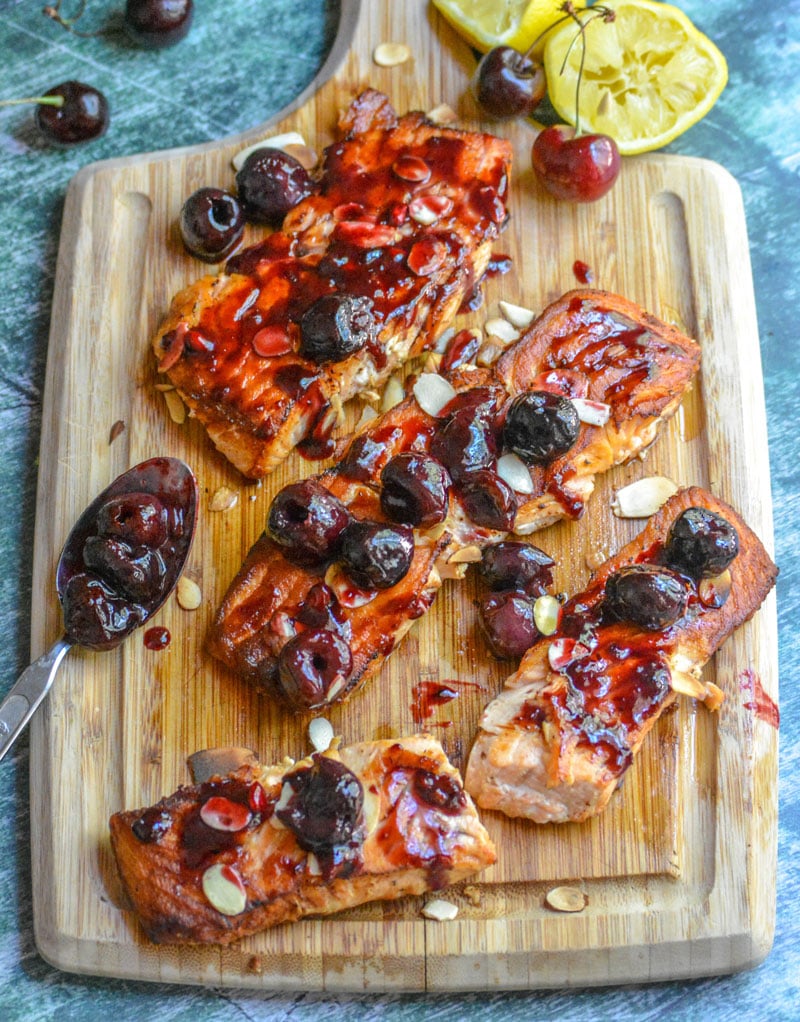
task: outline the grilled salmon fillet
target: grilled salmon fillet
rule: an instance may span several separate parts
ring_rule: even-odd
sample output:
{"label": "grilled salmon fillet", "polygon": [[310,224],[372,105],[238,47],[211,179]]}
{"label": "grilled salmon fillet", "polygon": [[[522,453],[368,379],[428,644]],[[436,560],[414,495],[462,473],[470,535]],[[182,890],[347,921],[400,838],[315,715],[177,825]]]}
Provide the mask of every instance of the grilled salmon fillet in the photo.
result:
{"label": "grilled salmon fillet", "polygon": [[[353,664],[301,698],[294,690],[289,701],[302,710],[343,700],[375,672],[412,624],[432,603],[444,577],[463,577],[470,560],[480,559],[480,548],[513,532],[524,535],[564,517],[578,518],[594,486],[595,474],[625,461],[652,442],[662,421],[674,412],[700,364],[698,344],[620,296],[586,288],[570,292],[553,303],[493,368],[460,367],[447,376],[455,397],[433,415],[423,409],[415,396],[426,383],[421,377],[406,400],[362,428],[353,438],[337,465],[316,479],[356,519],[387,523],[382,503],[382,474],[394,457],[411,452],[444,460],[452,477],[442,521],[413,529],[413,554],[406,575],[388,588],[371,591],[360,590],[335,556],[318,568],[298,565],[276,537],[265,532],[251,549],[218,609],[209,637],[209,651],[245,679],[279,697],[290,696],[280,674],[283,650],[309,628],[324,627],[334,629],[350,648]],[[496,475],[509,403],[520,395],[539,390],[568,394],[604,412],[602,425],[582,423],[570,449],[545,464],[522,465],[524,478],[517,493]],[[480,471],[459,471],[459,465],[475,448],[488,452]]]}
{"label": "grilled salmon fillet", "polygon": [[[678,491],[650,521],[642,533],[601,567],[586,590],[564,605],[557,632],[534,643],[496,698],[485,709],[465,774],[465,785],[480,807],[543,823],[583,820],[602,811],[656,720],[681,692],[703,699],[714,709],[721,703],[722,691],[699,680],[701,669],[729,635],[754,614],[774,584],[778,572],[758,538],[732,508],[698,487]],[[675,562],[674,526],[690,508],[708,510],[736,529],[739,551],[718,578],[685,577],[686,566],[678,557],[678,569],[689,594],[683,611],[675,621],[633,621],[620,614],[617,598],[619,571],[627,566],[656,565],[661,570]],[[659,597],[642,591],[637,601],[641,607]]]}
{"label": "grilled salmon fillet", "polygon": [[[176,295],[151,344],[160,370],[164,372],[217,447],[246,476],[257,479],[272,470],[297,444],[314,433],[318,439],[330,430],[344,401],[383,382],[393,369],[431,345],[471,294],[487,268],[493,244],[507,221],[506,204],[511,157],[511,144],[494,136],[435,125],[418,112],[398,117],[385,96],[370,89],[356,99],[341,123],[344,138],[326,149],[314,192],[289,212],[280,231],[230,258],[223,273],[204,277]],[[330,304],[317,304],[333,295],[360,301],[358,349],[332,352],[329,347],[308,349],[308,310],[317,309],[332,322]]]}
{"label": "grilled salmon fillet", "polygon": [[439,743],[426,734],[400,739],[368,742],[313,755],[294,764],[269,767],[250,762],[231,773],[179,790],[150,808],[116,813],[110,820],[112,846],[125,891],[147,935],[157,943],[228,943],[271,926],[312,914],[327,914],[375,900],[394,899],[441,889],[493,864],[496,853],[455,768],[449,763]]}

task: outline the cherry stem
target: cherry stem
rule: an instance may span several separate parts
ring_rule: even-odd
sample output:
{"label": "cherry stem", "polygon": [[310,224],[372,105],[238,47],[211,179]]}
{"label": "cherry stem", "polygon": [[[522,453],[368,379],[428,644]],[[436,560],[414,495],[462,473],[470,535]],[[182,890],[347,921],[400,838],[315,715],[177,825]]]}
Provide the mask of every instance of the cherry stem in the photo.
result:
{"label": "cherry stem", "polygon": [[0,106],[6,106],[26,104],[32,104],[47,105],[59,108],[63,106],[65,101],[63,96],[54,96],[32,97],[6,100],[0,100]]}
{"label": "cherry stem", "polygon": [[60,11],[62,0],[57,0],[54,6],[50,5],[44,7],[42,13],[52,19],[62,27],[76,35],[83,38],[91,38],[101,34],[99,31],[91,32],[83,32],[75,28],[74,24],[81,18],[85,11],[87,0],[81,0],[77,11],[72,18],[65,18],[61,15]]}
{"label": "cherry stem", "polygon": [[580,116],[580,92],[585,63],[587,49],[586,36],[586,29],[590,22],[599,18],[608,23],[613,22],[615,15],[613,9],[599,5],[590,9],[586,7],[581,9],[583,13],[591,9],[589,17],[582,21],[570,0],[566,0],[562,8],[566,11],[565,19],[572,18],[578,26],[578,30],[568,46],[559,71],[560,75],[564,73],[568,59],[573,47],[579,38],[581,42],[581,55],[576,82],[575,97],[575,111],[574,138],[579,137],[581,133]]}

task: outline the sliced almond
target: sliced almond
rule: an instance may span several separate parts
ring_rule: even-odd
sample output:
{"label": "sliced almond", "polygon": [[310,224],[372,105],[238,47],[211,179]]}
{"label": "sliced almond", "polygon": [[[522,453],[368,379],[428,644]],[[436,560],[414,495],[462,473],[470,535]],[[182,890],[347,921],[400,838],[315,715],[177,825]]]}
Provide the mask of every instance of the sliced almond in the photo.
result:
{"label": "sliced almond", "polygon": [[319,155],[314,149],[304,143],[288,143],[282,147],[286,153],[298,161],[305,169],[310,171],[316,166],[319,161]]}
{"label": "sliced almond", "polygon": [[673,670],[671,673],[670,682],[671,687],[676,693],[700,700],[704,700],[706,693],[706,689],[704,684],[692,675]]}
{"label": "sliced almond", "polygon": [[553,595],[545,594],[535,599],[533,610],[534,622],[541,635],[548,636],[554,634],[558,628],[561,606],[558,600]]}
{"label": "sliced almond", "polygon": [[378,66],[385,67],[391,67],[399,65],[409,60],[412,54],[410,49],[405,43],[391,42],[385,42],[378,45],[373,52],[373,60]]}
{"label": "sliced almond", "polygon": [[316,752],[327,752],[334,737],[334,728],[326,718],[318,717],[313,719],[309,722],[308,729],[308,735],[309,739]]}
{"label": "sliced almond", "polygon": [[705,607],[716,609],[722,606],[729,597],[732,585],[731,571],[727,569],[720,574],[711,578],[704,578],[699,581],[697,587],[698,595],[701,602]]}
{"label": "sliced almond", "polygon": [[418,378],[413,387],[413,393],[420,407],[429,415],[436,417],[441,411],[456,395],[456,391],[445,378],[437,374],[423,373]]}
{"label": "sliced almond", "polygon": [[213,494],[209,502],[209,510],[213,512],[219,512],[231,509],[238,503],[239,497],[239,493],[226,486],[221,486]]}
{"label": "sliced almond", "polygon": [[497,474],[516,492],[523,494],[532,494],[534,489],[530,471],[527,466],[518,455],[509,452],[501,456],[497,462]]}
{"label": "sliced almond", "polygon": [[582,911],[588,902],[586,894],[578,888],[567,886],[561,886],[546,892],[545,899],[548,906],[556,911],[562,912],[573,913]]}
{"label": "sliced almond", "polygon": [[469,545],[459,549],[448,559],[448,563],[455,564],[466,563],[464,564],[481,562],[482,554],[481,548],[476,545]]}
{"label": "sliced almond", "polygon": [[369,405],[365,405],[362,409],[358,422],[356,424],[356,430],[360,429],[368,423],[378,417],[377,411]]}
{"label": "sliced almond", "polygon": [[232,157],[233,168],[238,172],[250,154],[262,148],[272,148],[286,151],[286,146],[306,147],[306,140],[297,132],[292,131],[267,137],[255,142],[240,150]]}
{"label": "sliced almond", "polygon": [[424,917],[432,920],[441,921],[450,921],[456,918],[458,914],[458,906],[453,903],[442,899],[436,898],[427,901],[421,910]]}
{"label": "sliced almond", "polygon": [[306,862],[307,869],[310,875],[315,876],[322,876],[322,868],[317,856],[313,852],[309,852]]}
{"label": "sliced almond", "polygon": [[506,344],[510,344],[519,339],[520,335],[519,331],[505,318],[496,317],[488,319],[484,325],[484,330],[487,335],[494,338]]}
{"label": "sliced almond", "polygon": [[708,710],[712,711],[717,711],[721,706],[724,701],[724,693],[717,685],[708,681],[705,685],[706,694],[703,700]]}
{"label": "sliced almond", "polygon": [[479,366],[486,367],[493,365],[494,363],[504,351],[504,347],[498,345],[490,341],[483,344],[480,349],[477,356],[476,361]]}
{"label": "sliced almond", "polygon": [[423,372],[430,373],[438,373],[443,359],[443,355],[436,352],[429,352],[423,366]]}
{"label": "sliced almond", "polygon": [[524,307],[500,300],[498,304],[502,316],[510,322],[515,327],[519,330],[527,328],[533,320],[535,315],[533,311]]}
{"label": "sliced almond", "polygon": [[613,513],[619,518],[644,518],[653,515],[678,490],[678,486],[669,478],[655,475],[642,478],[616,491],[611,506]]}
{"label": "sliced almond", "polygon": [[450,341],[455,335],[455,328],[451,326],[445,329],[437,338],[433,349],[436,354],[443,354],[446,350]]}
{"label": "sliced almond", "polygon": [[381,398],[381,411],[385,413],[405,399],[405,392],[401,378],[395,374],[388,379]]}
{"label": "sliced almond", "polygon": [[445,125],[454,123],[457,119],[457,114],[448,104],[444,103],[436,106],[426,114],[427,119],[433,123],[439,125]]}
{"label": "sliced almond", "polygon": [[241,878],[233,866],[217,863],[205,870],[202,879],[202,886],[203,892],[210,904],[218,911],[227,916],[236,916],[245,910],[247,899],[245,888]]}
{"label": "sliced almond", "polygon": [[163,394],[167,407],[169,415],[173,422],[179,425],[183,424],[186,419],[186,407],[177,391],[173,389],[174,390],[164,391]]}
{"label": "sliced almond", "polygon": [[175,390],[174,384],[168,383],[155,383],[155,389],[163,393]]}
{"label": "sliced almond", "polygon": [[580,421],[586,424],[598,426],[602,426],[606,424],[610,418],[611,406],[602,402],[592,401],[580,398],[572,398],[572,403],[577,410]]}
{"label": "sliced almond", "polygon": [[196,582],[187,576],[183,575],[178,581],[176,588],[176,596],[179,606],[183,609],[189,611],[198,609],[202,601],[202,595],[200,587]]}

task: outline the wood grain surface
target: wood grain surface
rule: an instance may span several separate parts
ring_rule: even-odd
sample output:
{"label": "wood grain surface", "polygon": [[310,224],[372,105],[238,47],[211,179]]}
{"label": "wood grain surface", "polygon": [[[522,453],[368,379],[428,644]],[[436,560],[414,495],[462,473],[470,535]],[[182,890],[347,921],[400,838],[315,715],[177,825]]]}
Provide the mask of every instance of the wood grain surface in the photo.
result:
{"label": "wood grain surface", "polygon": [[[586,824],[544,827],[483,813],[500,858],[469,891],[451,892],[461,911],[453,923],[425,921],[417,898],[275,928],[229,949],[158,948],[144,939],[122,897],[110,851],[106,821],[113,811],[147,805],[189,780],[186,757],[198,749],[222,745],[250,746],[264,762],[307,753],[306,721],[272,705],[205,654],[204,638],[211,616],[264,521],[271,496],[280,486],[319,467],[295,455],[262,485],[247,483],[214,451],[198,424],[169,420],[148,343],[174,292],[206,271],[176,240],[175,221],[184,198],[202,184],[233,186],[232,153],[265,133],[263,126],[236,139],[190,149],[120,159],[88,167],[72,181],[65,208],[51,325],[36,526],[32,655],[40,655],[62,626],[52,578],[61,544],[82,507],[118,473],[146,457],[168,454],[184,458],[196,471],[204,504],[187,573],[201,586],[204,601],[198,611],[184,612],[172,597],[156,618],[173,636],[165,652],[145,650],[140,632],[111,654],[72,651],[33,729],[31,763],[35,927],[38,948],[48,961],[69,971],[156,980],[275,989],[452,991],[574,986],[721,974],[754,965],[766,956],[773,934],[777,796],[777,730],[752,712],[752,677],[777,701],[777,642],[773,599],[716,656],[705,673],[727,693],[718,715],[684,700],[661,720],[605,815]],[[586,206],[560,205],[539,191],[528,166],[533,127],[518,122],[493,128],[513,140],[515,154],[510,225],[499,247],[514,260],[511,273],[486,282],[484,308],[460,318],[460,325],[481,325],[502,298],[538,310],[575,284],[574,260],[589,264],[593,285],[622,293],[697,338],[703,349],[702,375],[648,456],[601,479],[584,520],[539,532],[534,541],[558,559],[557,589],[573,593],[588,579],[590,565],[632,537],[643,523],[617,520],[609,508],[615,488],[650,473],[704,486],[735,506],[769,547],[772,530],[763,392],[746,232],[739,188],[723,169],[704,160],[656,155],[625,160],[619,181],[605,200]],[[385,91],[399,112],[450,103],[463,126],[483,126],[467,88],[475,57],[423,0],[401,3],[344,3],[341,29],[322,79],[347,51],[336,76],[279,121],[280,130],[297,129],[318,151],[333,139],[337,114],[367,84]],[[418,623],[370,686],[327,715],[346,742],[419,731],[413,689],[420,680],[456,681],[459,697],[423,721],[462,768],[480,712],[511,668],[490,659],[475,625],[475,580],[446,583],[432,612]],[[563,882],[578,886],[589,896],[583,913],[555,914],[543,901],[548,889]],[[386,39],[409,43],[413,59],[389,70],[372,62],[373,47]],[[210,512],[209,499],[223,485],[240,494],[235,508]],[[110,444],[108,431],[118,419],[126,429]]]}

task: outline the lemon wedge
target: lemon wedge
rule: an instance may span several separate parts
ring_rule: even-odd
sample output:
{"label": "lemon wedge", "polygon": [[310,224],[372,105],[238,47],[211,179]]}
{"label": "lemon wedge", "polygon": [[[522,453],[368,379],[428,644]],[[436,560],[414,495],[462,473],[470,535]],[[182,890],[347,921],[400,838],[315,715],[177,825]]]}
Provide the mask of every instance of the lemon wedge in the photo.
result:
{"label": "lemon wedge", "polygon": [[[727,82],[727,64],[720,50],[678,9],[670,4],[645,0],[609,0],[616,19],[608,24],[589,9],[579,15],[586,23],[586,55],[580,90],[580,122],[582,130],[612,136],[624,156],[661,148],[699,121],[713,106]],[[566,22],[548,35],[544,52],[544,64],[551,103],[560,116],[571,125],[576,123],[576,87],[582,49],[575,22]]]}
{"label": "lemon wedge", "polygon": [[[464,39],[482,53],[500,45],[509,45],[524,54],[541,35],[564,15],[560,8],[563,0],[432,0],[434,6]],[[541,37],[532,54],[540,56],[544,48],[545,38]]]}

